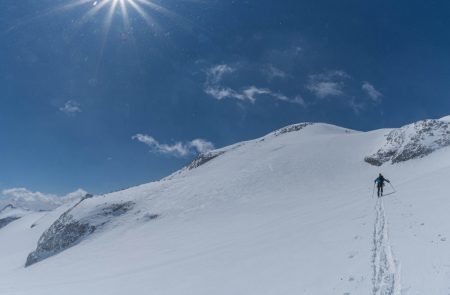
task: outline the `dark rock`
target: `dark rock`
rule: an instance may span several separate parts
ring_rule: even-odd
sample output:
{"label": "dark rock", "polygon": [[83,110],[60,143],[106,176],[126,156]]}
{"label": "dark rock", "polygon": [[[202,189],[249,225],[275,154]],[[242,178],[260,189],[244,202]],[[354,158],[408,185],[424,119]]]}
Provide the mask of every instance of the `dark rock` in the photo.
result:
{"label": "dark rock", "polygon": [[225,151],[222,151],[218,152],[210,152],[204,153],[200,155],[186,167],[189,171],[190,170],[197,168],[202,165],[203,165],[208,162],[223,154],[224,152]]}
{"label": "dark rock", "polygon": [[301,130],[309,126],[314,124],[312,123],[308,123],[308,122],[306,123],[302,123],[288,126],[278,130],[274,132],[274,135],[277,136],[288,133],[292,132],[296,132]]}
{"label": "dark rock", "polygon": [[146,221],[148,221],[153,220],[160,217],[159,216],[158,214],[150,214],[148,213],[144,215],[145,222]]}
{"label": "dark rock", "polygon": [[78,244],[84,239],[109,222],[115,217],[119,216],[124,214],[133,208],[134,202],[127,202],[116,204],[106,204],[92,210],[86,215],[78,219],[71,214],[84,199],[63,214],[43,233],[38,242],[36,250],[29,254],[25,264],[26,267],[50,257]]}
{"label": "dark rock", "polygon": [[25,266],[29,266],[35,263],[45,259],[79,243],[82,238],[95,231],[95,227],[91,226],[87,223],[81,223],[74,221],[69,222],[67,218],[66,220],[58,220],[48,231],[41,236],[36,251],[29,254]]}
{"label": "dark rock", "polygon": [[94,197],[94,195],[89,193],[88,193],[81,199],[83,200],[88,199]]}
{"label": "dark rock", "polygon": [[103,216],[119,216],[124,214],[134,207],[134,203],[130,201],[128,202],[127,202],[119,204],[113,204],[102,209],[103,213]]}
{"label": "dark rock", "polygon": [[424,157],[439,149],[450,146],[450,133],[449,129],[450,123],[445,121],[437,120],[424,120],[391,131],[390,133],[386,135],[386,142],[376,153],[365,158],[364,160],[368,163],[375,166],[380,166],[387,162],[396,163],[404,162],[413,159]]}
{"label": "dark rock", "polygon": [[4,227],[10,223],[18,219],[20,219],[20,217],[5,217],[7,218],[0,219],[0,229]]}
{"label": "dark rock", "polygon": [[5,206],[0,210],[0,212],[6,211],[4,210],[8,209],[15,209],[17,208],[13,205],[11,204],[9,204]]}

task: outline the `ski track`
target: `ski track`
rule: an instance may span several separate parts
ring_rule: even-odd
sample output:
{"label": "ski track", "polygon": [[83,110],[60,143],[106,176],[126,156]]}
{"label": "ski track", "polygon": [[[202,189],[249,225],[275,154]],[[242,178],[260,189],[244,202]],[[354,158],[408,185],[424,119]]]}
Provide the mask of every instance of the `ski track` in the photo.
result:
{"label": "ski track", "polygon": [[388,231],[388,223],[386,219],[383,201],[382,197],[376,200],[375,211],[376,213],[375,220],[373,242],[373,255],[372,259],[373,267],[373,295],[401,295],[400,270],[400,264],[396,260],[391,249]]}

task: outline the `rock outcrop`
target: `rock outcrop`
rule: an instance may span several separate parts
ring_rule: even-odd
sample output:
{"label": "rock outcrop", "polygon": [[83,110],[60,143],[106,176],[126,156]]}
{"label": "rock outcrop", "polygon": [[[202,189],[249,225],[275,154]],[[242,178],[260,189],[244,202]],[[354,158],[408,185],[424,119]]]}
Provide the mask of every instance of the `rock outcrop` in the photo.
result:
{"label": "rock outcrop", "polygon": [[38,242],[37,249],[28,255],[25,266],[29,266],[61,252],[79,243],[84,239],[111,221],[116,217],[124,214],[133,208],[134,203],[130,201],[121,203],[106,203],[92,207],[80,208],[83,201],[93,196],[87,195],[83,199],[63,214],[43,233]]}
{"label": "rock outcrop", "polygon": [[386,141],[382,147],[375,153],[363,159],[368,163],[375,166],[380,166],[390,161],[393,164],[423,157],[428,155],[436,150],[450,145],[450,123],[445,120],[424,120],[390,131],[386,136]]}

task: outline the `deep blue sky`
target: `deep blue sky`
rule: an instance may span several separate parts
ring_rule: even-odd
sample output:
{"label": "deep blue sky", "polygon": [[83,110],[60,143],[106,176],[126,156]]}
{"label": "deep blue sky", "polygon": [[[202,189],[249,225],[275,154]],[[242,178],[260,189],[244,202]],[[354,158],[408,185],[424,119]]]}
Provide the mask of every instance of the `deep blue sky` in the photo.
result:
{"label": "deep blue sky", "polygon": [[[285,125],[306,121],[326,122],[360,130],[394,127],[424,118],[438,118],[450,113],[450,1],[409,1],[261,0],[224,1],[214,0],[157,0],[152,2],[165,8],[167,12],[139,4],[153,21],[151,25],[127,4],[130,27],[125,26],[119,6],[115,12],[106,36],[105,22],[110,4],[95,15],[86,14],[95,7],[95,0],[69,9],[57,9],[75,0],[2,0],[0,8],[0,189],[18,187],[63,194],[80,187],[97,194],[158,179],[179,168],[191,160],[196,151],[208,147],[208,141],[218,147],[261,136]],[[194,139],[206,140],[196,145]]]}

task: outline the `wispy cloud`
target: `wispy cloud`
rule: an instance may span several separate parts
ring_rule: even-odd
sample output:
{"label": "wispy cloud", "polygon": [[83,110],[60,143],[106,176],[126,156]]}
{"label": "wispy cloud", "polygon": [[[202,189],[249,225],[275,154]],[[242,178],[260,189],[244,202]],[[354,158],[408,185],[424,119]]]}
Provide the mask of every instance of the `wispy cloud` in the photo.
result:
{"label": "wispy cloud", "polygon": [[151,151],[158,153],[163,154],[179,157],[184,157],[190,154],[195,153],[203,153],[214,149],[214,144],[203,139],[195,139],[191,141],[187,142],[177,142],[173,144],[163,144],[158,141],[153,137],[149,135],[143,134],[136,134],[131,138],[145,144],[151,148]]}
{"label": "wispy cloud", "polygon": [[268,89],[258,88],[254,86],[250,86],[242,91],[242,96],[243,94],[244,98],[252,102],[253,104],[256,100],[256,96],[261,95],[272,95],[272,92]]}
{"label": "wispy cloud", "polygon": [[[221,65],[217,65],[212,67],[206,71],[207,75],[207,79],[205,85],[205,93],[218,100],[221,100],[230,98],[242,101],[247,101],[254,104],[259,97],[268,97],[285,102],[292,103],[304,106],[305,105],[303,99],[299,96],[291,98],[281,93],[276,92],[268,88],[263,88],[252,85],[253,86],[247,86],[239,90],[238,90],[222,85],[222,80],[225,75],[235,72],[234,68],[228,65],[223,64]],[[282,75],[280,71],[277,75]]]}
{"label": "wispy cloud", "polygon": [[281,94],[275,93],[271,93],[272,96],[277,99],[283,101],[295,104],[301,105],[301,106],[305,107],[307,106],[305,101],[302,96],[298,95],[292,98],[290,98]]}
{"label": "wispy cloud", "polygon": [[69,100],[63,105],[65,106],[60,107],[59,110],[67,115],[72,115],[72,116],[82,112],[81,105],[77,102],[73,100]]}
{"label": "wispy cloud", "polygon": [[206,93],[218,100],[221,100],[227,98],[233,98],[244,101],[248,101],[254,104],[259,96],[263,96],[270,97],[274,99],[286,102],[300,105],[305,106],[305,102],[301,96],[297,96],[293,98],[290,98],[280,93],[274,92],[267,88],[259,88],[255,86],[250,86],[245,88],[239,92],[233,89],[229,88],[223,88],[209,87],[205,89]]}
{"label": "wispy cloud", "polygon": [[206,71],[207,75],[208,83],[211,84],[215,84],[220,83],[224,75],[234,72],[235,69],[231,66],[226,64],[221,64],[212,67]]}
{"label": "wispy cloud", "polygon": [[59,195],[32,191],[26,188],[10,188],[2,190],[2,198],[0,198],[0,205],[2,206],[8,204],[27,209],[36,210],[50,210],[55,208],[68,201],[83,197],[88,193],[85,190],[79,189],[75,191],[64,196],[57,196]]}
{"label": "wispy cloud", "polygon": [[309,76],[309,80],[306,88],[310,91],[317,97],[321,99],[333,96],[341,96],[345,94],[343,90],[345,85],[345,81],[351,77],[345,72],[338,70],[333,71],[328,71],[324,73],[311,75]]}
{"label": "wispy cloud", "polygon": [[279,79],[284,79],[288,77],[289,76],[287,73],[280,69],[272,65],[270,65],[268,66],[263,68],[263,71],[265,75],[270,79],[268,80]]}
{"label": "wispy cloud", "polygon": [[204,153],[214,149],[215,148],[213,144],[213,143],[207,141],[202,139],[195,139],[191,141],[188,143],[189,147],[193,148],[199,153]]}
{"label": "wispy cloud", "polygon": [[238,92],[230,88],[224,87],[222,87],[218,85],[210,85],[205,88],[205,93],[206,93],[214,98],[218,100],[221,100],[227,98],[234,98],[240,100],[246,100],[246,98],[242,93],[238,93]]}
{"label": "wispy cloud", "polygon": [[7,197],[20,198],[25,200],[29,200],[38,199],[49,201],[54,201],[52,200],[58,196],[51,194],[46,194],[39,192],[33,192],[25,188],[9,188],[11,189],[6,189],[2,190],[2,194]]}
{"label": "wispy cloud", "polygon": [[349,106],[353,111],[356,115],[362,114],[360,113],[365,109],[366,105],[367,104],[360,101],[357,101],[354,97],[347,101]]}
{"label": "wispy cloud", "polygon": [[331,96],[340,96],[344,94],[342,90],[342,86],[340,83],[336,82],[327,82],[324,81],[320,82],[315,82],[311,83],[307,86],[308,90],[309,90],[314,93],[317,97],[321,98],[325,98]]}
{"label": "wispy cloud", "polygon": [[381,102],[381,97],[384,95],[376,89],[372,84],[366,81],[364,81],[362,85],[362,88],[373,101],[377,103]]}

